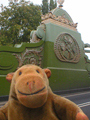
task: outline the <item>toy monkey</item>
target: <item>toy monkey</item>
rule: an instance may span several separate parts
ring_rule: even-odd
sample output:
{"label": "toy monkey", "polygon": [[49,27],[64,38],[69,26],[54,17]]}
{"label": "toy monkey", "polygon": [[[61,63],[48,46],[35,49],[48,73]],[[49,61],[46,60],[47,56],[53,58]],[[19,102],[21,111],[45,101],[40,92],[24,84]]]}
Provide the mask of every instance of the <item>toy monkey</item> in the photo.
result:
{"label": "toy monkey", "polygon": [[53,93],[49,85],[49,81],[48,79],[51,75],[51,71],[48,69],[43,69],[35,65],[25,65],[20,68],[14,73],[12,73],[8,74],[6,78],[10,83],[11,80],[11,84],[9,98],[8,102],[1,108],[0,109],[0,120],[89,120],[88,118],[83,112],[76,104],[65,98],[57,95]]}

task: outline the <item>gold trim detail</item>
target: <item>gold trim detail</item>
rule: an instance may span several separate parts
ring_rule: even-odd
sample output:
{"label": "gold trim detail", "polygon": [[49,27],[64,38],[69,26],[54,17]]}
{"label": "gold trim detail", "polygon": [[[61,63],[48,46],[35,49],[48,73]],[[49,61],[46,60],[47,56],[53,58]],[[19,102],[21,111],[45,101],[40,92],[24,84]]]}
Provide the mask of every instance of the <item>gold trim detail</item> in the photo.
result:
{"label": "gold trim detail", "polygon": [[51,22],[56,24],[61,25],[65,27],[70,28],[76,31],[77,31],[76,26],[77,28],[77,23],[73,23],[71,22],[63,16],[56,16],[52,14],[52,12],[47,13],[49,14],[43,15],[41,16],[42,22],[42,23],[46,23]]}
{"label": "gold trim detail", "polygon": [[75,38],[73,38],[70,34],[66,33],[62,33],[64,34],[60,34],[56,40],[54,46],[54,50],[56,55],[59,60],[66,62],[78,63],[80,59],[80,50],[77,42]]}

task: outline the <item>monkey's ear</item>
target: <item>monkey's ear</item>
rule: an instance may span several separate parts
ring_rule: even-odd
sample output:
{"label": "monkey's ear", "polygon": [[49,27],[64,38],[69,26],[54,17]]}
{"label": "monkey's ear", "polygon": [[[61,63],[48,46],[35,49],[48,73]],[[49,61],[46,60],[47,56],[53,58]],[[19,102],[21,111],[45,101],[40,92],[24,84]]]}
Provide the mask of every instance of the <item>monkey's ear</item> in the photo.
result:
{"label": "monkey's ear", "polygon": [[14,73],[14,72],[7,74],[6,79],[9,83],[11,83]]}
{"label": "monkey's ear", "polygon": [[49,79],[51,75],[51,71],[50,70],[46,68],[45,70],[44,68],[44,71],[46,74]]}

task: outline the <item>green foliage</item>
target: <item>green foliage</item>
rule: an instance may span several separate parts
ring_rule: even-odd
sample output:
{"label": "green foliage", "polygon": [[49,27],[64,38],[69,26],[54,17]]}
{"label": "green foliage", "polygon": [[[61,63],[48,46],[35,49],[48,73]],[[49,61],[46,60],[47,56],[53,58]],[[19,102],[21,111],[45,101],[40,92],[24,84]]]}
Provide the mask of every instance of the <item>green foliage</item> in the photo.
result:
{"label": "green foliage", "polygon": [[57,1],[55,0],[50,0],[49,9],[50,11],[55,8],[57,7]]}
{"label": "green foliage", "polygon": [[42,0],[42,13],[43,15],[47,13],[53,9],[57,7],[57,3],[56,0],[50,0],[50,3],[48,3],[48,0]]}
{"label": "green foliage", "polygon": [[48,0],[42,0],[42,14],[45,15],[43,14],[48,13]]}
{"label": "green foliage", "polygon": [[9,1],[9,5],[8,7],[4,7],[3,11],[0,14],[0,28],[1,26],[0,35],[0,43],[1,45],[14,44],[24,42],[29,42],[30,40],[30,32],[35,29],[36,29],[39,24],[40,24],[41,20],[41,7],[37,5],[33,5],[33,3],[30,4],[29,2],[24,2],[26,1],[22,0],[19,2],[15,2],[16,1],[14,0],[14,2],[10,2]]}
{"label": "green foliage", "polygon": [[51,11],[54,7],[54,1],[52,0],[50,0],[50,9]]}

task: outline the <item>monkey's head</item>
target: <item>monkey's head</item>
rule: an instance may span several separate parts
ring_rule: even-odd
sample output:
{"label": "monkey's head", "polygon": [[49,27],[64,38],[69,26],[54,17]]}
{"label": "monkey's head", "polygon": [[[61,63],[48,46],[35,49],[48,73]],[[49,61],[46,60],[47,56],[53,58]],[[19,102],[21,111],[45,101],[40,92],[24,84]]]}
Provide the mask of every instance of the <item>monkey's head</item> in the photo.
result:
{"label": "monkey's head", "polygon": [[16,99],[22,104],[27,107],[31,108],[35,108],[40,107],[45,104],[45,103],[47,100],[49,87],[49,83],[48,79],[51,75],[51,71],[48,69],[43,69],[35,65],[24,65],[15,72],[13,73],[9,73],[6,78],[9,82],[11,82],[10,96]]}

